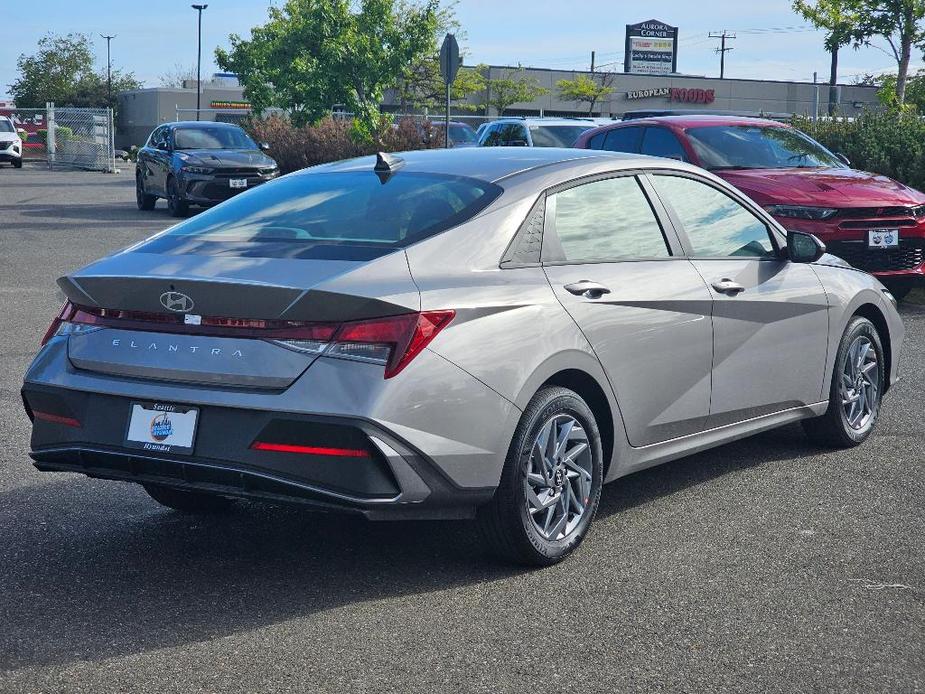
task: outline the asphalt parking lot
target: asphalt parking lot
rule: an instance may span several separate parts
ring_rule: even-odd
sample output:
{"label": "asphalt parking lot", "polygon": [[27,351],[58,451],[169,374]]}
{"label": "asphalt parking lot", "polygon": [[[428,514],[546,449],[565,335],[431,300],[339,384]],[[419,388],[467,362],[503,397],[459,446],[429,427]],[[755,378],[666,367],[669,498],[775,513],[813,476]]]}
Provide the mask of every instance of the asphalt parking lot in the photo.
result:
{"label": "asphalt parking lot", "polygon": [[70,270],[170,225],[164,202],[147,214],[135,210],[131,165],[118,175],[48,172],[29,165],[22,170],[0,169],[0,596],[0,691],[5,692],[443,692],[602,691],[613,692],[925,692],[925,300],[902,306],[907,331],[902,381],[887,397],[878,430],[868,444],[847,453],[813,449],[795,425],[631,476],[605,488],[597,523],[580,551],[565,564],[530,572],[497,564],[485,556],[469,523],[377,523],[246,503],[229,516],[196,518],[165,510],[132,485],[36,472],[28,459],[29,425],[18,394],[22,376],[60,302],[53,280]]}

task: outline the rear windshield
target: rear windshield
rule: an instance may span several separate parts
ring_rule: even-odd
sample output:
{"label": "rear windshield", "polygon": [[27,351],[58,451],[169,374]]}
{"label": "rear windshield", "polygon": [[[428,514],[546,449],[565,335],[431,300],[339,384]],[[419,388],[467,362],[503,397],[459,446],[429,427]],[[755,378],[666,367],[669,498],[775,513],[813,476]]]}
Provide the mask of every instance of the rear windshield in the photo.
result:
{"label": "rear windshield", "polygon": [[580,135],[587,130],[592,128],[594,124],[590,124],[583,126],[575,126],[569,125],[557,126],[535,125],[529,126],[530,131],[534,146],[541,147],[571,147]]}
{"label": "rear windshield", "polygon": [[366,171],[296,174],[262,185],[184,222],[134,249],[139,252],[212,254],[266,257],[349,259],[370,259],[439,233],[471,218],[493,201],[501,192],[501,188],[485,181],[445,175],[397,172],[384,182],[371,170]]}
{"label": "rear windshield", "polygon": [[450,124],[449,131],[451,141],[457,143],[474,143],[478,141],[473,130],[467,126]]}
{"label": "rear windshield", "polygon": [[229,127],[197,127],[195,128],[178,128],[174,130],[174,137],[175,149],[181,150],[196,149],[258,149],[256,144],[242,129]]}

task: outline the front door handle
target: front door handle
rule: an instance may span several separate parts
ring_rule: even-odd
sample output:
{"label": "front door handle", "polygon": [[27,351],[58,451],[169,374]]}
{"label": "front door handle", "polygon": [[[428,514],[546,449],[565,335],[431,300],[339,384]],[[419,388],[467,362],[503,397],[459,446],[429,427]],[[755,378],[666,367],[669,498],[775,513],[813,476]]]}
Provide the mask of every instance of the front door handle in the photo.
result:
{"label": "front door handle", "polygon": [[742,285],[728,278],[724,278],[711,284],[717,292],[733,296],[745,291],[745,287]]}
{"label": "front door handle", "polygon": [[570,293],[577,296],[583,296],[590,299],[597,299],[606,294],[608,294],[612,291],[607,287],[599,283],[589,280],[583,280],[570,284],[564,285],[564,289]]}

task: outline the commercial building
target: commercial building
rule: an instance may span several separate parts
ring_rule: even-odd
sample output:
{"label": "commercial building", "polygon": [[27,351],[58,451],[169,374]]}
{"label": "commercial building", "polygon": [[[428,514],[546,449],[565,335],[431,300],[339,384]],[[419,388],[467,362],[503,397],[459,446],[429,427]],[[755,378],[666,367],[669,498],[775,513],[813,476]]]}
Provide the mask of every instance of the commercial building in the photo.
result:
{"label": "commercial building", "polygon": [[[486,119],[499,116],[494,108],[484,106],[490,98],[492,81],[513,75],[534,79],[549,92],[530,102],[513,104],[506,110],[505,115],[588,116],[588,106],[561,100],[557,86],[558,81],[574,79],[581,73],[606,82],[615,90],[594,107],[593,116],[618,117],[627,111],[640,110],[679,109],[705,111],[731,111],[748,114],[825,114],[828,109],[830,85],[790,81],[723,79],[678,74],[656,75],[617,73],[597,73],[499,66],[486,68],[487,92],[473,95],[466,102],[473,110],[459,109],[459,113]],[[119,93],[120,116],[117,126],[116,145],[123,148],[143,143],[153,128],[162,122],[195,118],[196,90],[195,81],[186,83],[183,88],[154,88]],[[235,121],[251,112],[241,89],[232,76],[220,75],[203,85],[201,118],[207,120]],[[866,109],[879,109],[875,86],[839,85],[834,90],[839,114],[853,117]],[[384,111],[397,113],[401,109],[394,93],[388,93],[382,105]]]}

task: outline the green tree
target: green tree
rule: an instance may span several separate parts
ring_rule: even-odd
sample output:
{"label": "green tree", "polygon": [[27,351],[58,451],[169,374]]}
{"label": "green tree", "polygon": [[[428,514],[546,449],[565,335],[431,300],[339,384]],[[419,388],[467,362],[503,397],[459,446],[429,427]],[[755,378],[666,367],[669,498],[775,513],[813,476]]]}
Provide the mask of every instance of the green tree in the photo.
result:
{"label": "green tree", "polygon": [[[17,61],[18,77],[10,86],[10,93],[18,106],[24,108],[42,108],[49,100],[60,106],[104,107],[113,105],[108,102],[106,70],[95,71],[93,60],[93,42],[87,35],[74,33],[63,36],[49,33],[39,40],[37,53],[30,55],[21,55]],[[112,94],[126,90],[140,88],[141,84],[132,73],[112,70]]]}
{"label": "green tree", "polygon": [[837,94],[836,90],[839,49],[851,43],[854,37],[857,23],[856,0],[793,0],[793,10],[817,27],[826,30],[824,46],[831,56],[830,70],[829,111],[830,115],[835,113]]}
{"label": "green tree", "polygon": [[[413,109],[435,109],[444,110],[446,97],[444,82],[439,70],[439,57],[435,55],[416,64],[408,69],[397,87],[397,95],[403,113]],[[474,67],[461,67],[451,87],[450,101],[457,109],[476,110],[476,105],[463,102],[471,95],[484,91],[486,83],[485,75],[488,67],[481,64]]]}
{"label": "green tree", "polygon": [[579,104],[587,104],[589,115],[593,114],[594,108],[598,101],[614,92],[613,83],[614,77],[613,73],[596,73],[600,80],[584,74],[579,74],[575,79],[569,80],[564,79],[557,82],[557,87],[561,99],[565,101],[573,101]]}
{"label": "green tree", "polygon": [[[925,70],[920,69],[914,74],[907,77],[905,90],[904,107],[913,107],[920,113],[925,113]],[[877,96],[881,103],[889,107],[895,107],[897,103],[896,89],[897,75],[886,75],[879,78]]]}
{"label": "green tree", "polygon": [[520,68],[516,70],[504,72],[505,77],[490,79],[486,88],[488,93],[487,104],[497,109],[498,115],[503,116],[506,109],[515,103],[530,102],[538,97],[549,93],[548,89],[541,87],[536,79],[526,76],[524,68]]}
{"label": "green tree", "polygon": [[288,110],[295,125],[318,122],[336,104],[355,114],[355,132],[366,139],[374,136],[380,121],[379,108],[385,89],[395,85],[408,67],[430,53],[434,44],[437,24],[437,0],[358,0],[288,0],[282,8],[270,7],[268,23],[253,29],[249,41],[235,35],[230,36],[231,50],[216,50],[217,63],[223,69],[237,73],[247,96],[257,112],[273,106]]}

